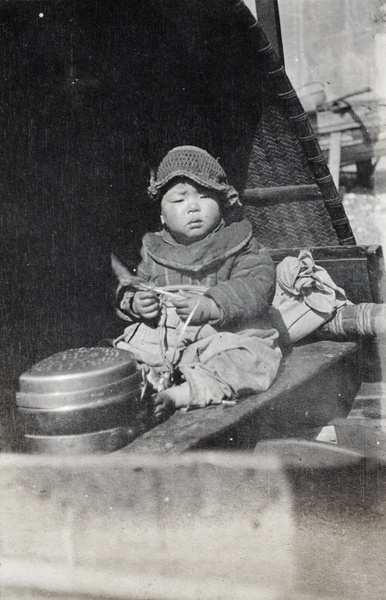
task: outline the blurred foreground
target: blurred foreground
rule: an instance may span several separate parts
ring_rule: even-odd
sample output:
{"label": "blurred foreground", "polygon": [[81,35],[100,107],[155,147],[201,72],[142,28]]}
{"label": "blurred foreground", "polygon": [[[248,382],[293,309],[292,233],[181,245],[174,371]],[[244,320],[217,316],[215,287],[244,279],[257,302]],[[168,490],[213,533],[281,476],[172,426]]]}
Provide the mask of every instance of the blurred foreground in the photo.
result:
{"label": "blurred foreground", "polygon": [[386,469],[351,456],[319,452],[311,445],[281,444],[279,449],[267,442],[256,454],[196,453],[171,457],[72,457],[71,462],[56,457],[3,455],[0,459],[2,478],[0,489],[0,537],[2,556],[0,592],[2,600],[54,598],[58,600],[124,600],[316,600],[383,600],[386,581],[384,564]]}

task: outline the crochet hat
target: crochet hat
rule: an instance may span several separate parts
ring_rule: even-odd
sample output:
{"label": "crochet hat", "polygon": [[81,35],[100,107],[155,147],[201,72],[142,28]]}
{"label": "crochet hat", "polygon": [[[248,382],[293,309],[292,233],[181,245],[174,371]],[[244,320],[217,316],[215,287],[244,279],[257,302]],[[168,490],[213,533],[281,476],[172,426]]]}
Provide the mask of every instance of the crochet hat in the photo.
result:
{"label": "crochet hat", "polygon": [[228,207],[236,205],[240,206],[239,196],[236,190],[228,184],[225,172],[217,160],[212,157],[209,153],[202,149],[194,146],[178,146],[169,151],[161,162],[155,175],[151,177],[150,185],[148,189],[150,196],[154,199],[158,199],[162,194],[162,190],[174,179],[179,177],[186,178],[196,183],[205,188],[219,192],[221,197],[225,200]]}

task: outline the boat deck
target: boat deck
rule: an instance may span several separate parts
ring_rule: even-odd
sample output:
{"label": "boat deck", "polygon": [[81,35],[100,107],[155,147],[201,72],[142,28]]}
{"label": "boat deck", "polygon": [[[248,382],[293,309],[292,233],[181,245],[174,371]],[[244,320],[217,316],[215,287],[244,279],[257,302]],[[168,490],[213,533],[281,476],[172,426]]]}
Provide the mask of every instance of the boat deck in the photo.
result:
{"label": "boat deck", "polygon": [[277,379],[268,391],[252,395],[240,400],[235,406],[216,406],[185,412],[180,410],[169,419],[146,433],[118,452],[123,453],[180,453],[192,450],[208,450],[214,448],[218,450],[252,450],[261,439],[293,437],[315,437],[316,431],[336,416],[346,417],[359,389],[359,371],[358,366],[359,344],[354,342],[318,341],[297,346],[284,359]]}

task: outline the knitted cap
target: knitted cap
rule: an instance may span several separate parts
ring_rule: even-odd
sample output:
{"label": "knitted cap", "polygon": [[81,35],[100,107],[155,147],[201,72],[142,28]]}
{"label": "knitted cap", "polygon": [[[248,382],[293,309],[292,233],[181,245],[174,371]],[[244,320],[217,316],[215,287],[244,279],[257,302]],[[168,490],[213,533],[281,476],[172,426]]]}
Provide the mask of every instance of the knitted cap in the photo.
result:
{"label": "knitted cap", "polygon": [[226,174],[220,164],[209,153],[202,149],[194,146],[178,146],[169,151],[159,165],[156,175],[151,177],[150,186],[148,189],[151,196],[156,199],[162,194],[162,189],[175,178],[180,177],[185,177],[205,188],[220,192],[222,197],[227,200],[228,206],[240,205],[237,191],[233,187],[228,184]]}

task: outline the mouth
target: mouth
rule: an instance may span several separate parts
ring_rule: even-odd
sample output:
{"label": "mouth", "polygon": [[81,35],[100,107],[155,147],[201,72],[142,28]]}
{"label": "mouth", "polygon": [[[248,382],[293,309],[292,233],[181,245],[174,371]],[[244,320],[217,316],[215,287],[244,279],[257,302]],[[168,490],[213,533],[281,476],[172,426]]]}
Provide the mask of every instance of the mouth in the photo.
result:
{"label": "mouth", "polygon": [[203,221],[200,219],[194,219],[196,220],[192,220],[187,223],[187,226],[191,228],[199,227],[203,225]]}

